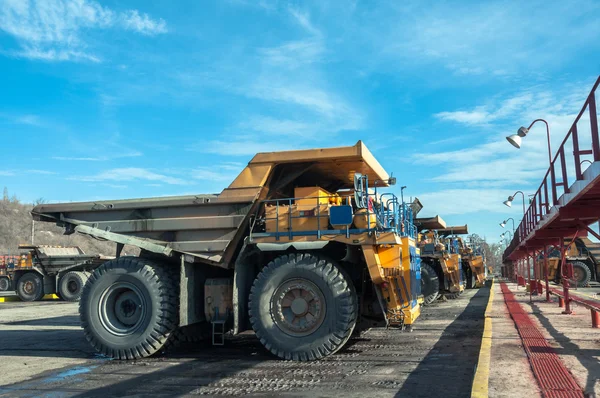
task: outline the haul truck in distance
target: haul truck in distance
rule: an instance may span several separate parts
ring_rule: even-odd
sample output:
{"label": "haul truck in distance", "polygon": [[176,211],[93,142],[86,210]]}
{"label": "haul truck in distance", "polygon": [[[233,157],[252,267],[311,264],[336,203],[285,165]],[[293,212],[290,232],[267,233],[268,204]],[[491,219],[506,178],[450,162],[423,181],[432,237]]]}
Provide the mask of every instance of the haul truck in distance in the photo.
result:
{"label": "haul truck in distance", "polygon": [[[348,340],[359,321],[378,322],[390,326],[411,326],[420,314],[419,298],[420,290],[419,254],[411,207],[392,194],[376,191],[395,183],[360,140],[356,145],[348,147],[263,153],[256,154],[234,181],[218,195],[209,195],[38,205],[31,211],[36,220],[54,222],[66,228],[66,233],[76,232],[115,242],[117,258],[104,264],[93,273],[85,287],[80,304],[81,321],[86,337],[97,350],[113,358],[136,359],[154,354],[179,334],[209,328],[229,328],[235,334],[252,328],[266,349],[281,358],[306,361],[322,358],[338,351]],[[124,244],[138,246],[141,250],[139,257],[120,257]]]}
{"label": "haul truck in distance", "polygon": [[92,271],[109,259],[96,255],[87,255],[78,247],[19,245],[21,255],[14,261],[0,263],[0,291],[14,290],[22,301],[36,301],[41,300],[45,294],[56,294],[64,301],[79,301],[84,286]]}
{"label": "haul truck in distance", "polygon": [[[600,281],[600,244],[593,242],[586,237],[579,237],[574,240],[570,239],[565,239],[565,244],[568,244],[565,257],[566,262],[572,266],[572,278],[571,283],[579,287],[587,287],[590,281]],[[550,252],[548,260],[548,279],[560,284],[563,274],[559,249],[555,249]],[[541,254],[536,261],[537,271],[541,280],[545,274],[543,257]]]}
{"label": "haul truck in distance", "polygon": [[455,227],[447,227],[445,221],[439,216],[415,219],[419,233],[418,245],[420,249],[421,259],[421,287],[425,305],[431,304],[441,296],[450,299],[456,299],[465,289],[459,241],[454,234],[461,233],[467,233],[467,226]]}
{"label": "haul truck in distance", "polygon": [[478,235],[474,234],[468,236],[466,240],[458,237],[463,270],[463,278],[465,281],[465,288],[469,289],[474,288],[478,288],[484,286],[487,275],[484,247],[483,245],[484,241]]}

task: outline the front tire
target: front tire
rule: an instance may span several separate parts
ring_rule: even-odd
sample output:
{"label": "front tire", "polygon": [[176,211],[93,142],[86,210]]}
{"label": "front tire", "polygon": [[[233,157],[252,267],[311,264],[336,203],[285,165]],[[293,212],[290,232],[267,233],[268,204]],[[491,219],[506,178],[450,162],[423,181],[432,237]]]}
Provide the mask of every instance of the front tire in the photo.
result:
{"label": "front tire", "polygon": [[0,277],[0,292],[8,291],[10,288],[11,282],[10,284],[10,279],[7,277]]}
{"label": "front tire", "polygon": [[17,285],[17,294],[22,301],[29,302],[38,301],[42,299],[44,295],[43,281],[42,277],[38,274],[34,272],[28,272],[19,278]]}
{"label": "front tire", "polygon": [[252,326],[261,343],[272,353],[283,359],[305,361],[319,359],[337,352],[349,340],[357,320],[357,298],[353,283],[343,269],[328,259],[305,253],[293,253],[276,258],[264,267],[254,282],[250,294],[249,313]]}
{"label": "front tire", "polygon": [[573,268],[574,279],[577,283],[577,287],[584,287],[588,286],[591,279],[591,273],[589,267],[585,263],[578,261],[572,262]]}
{"label": "front tire", "polygon": [[152,355],[161,349],[178,324],[178,281],[175,273],[167,266],[162,266],[142,258],[128,257],[121,257],[105,263],[93,273],[84,287],[80,303],[80,317],[86,338],[98,351],[107,356],[118,359],[138,359]]}

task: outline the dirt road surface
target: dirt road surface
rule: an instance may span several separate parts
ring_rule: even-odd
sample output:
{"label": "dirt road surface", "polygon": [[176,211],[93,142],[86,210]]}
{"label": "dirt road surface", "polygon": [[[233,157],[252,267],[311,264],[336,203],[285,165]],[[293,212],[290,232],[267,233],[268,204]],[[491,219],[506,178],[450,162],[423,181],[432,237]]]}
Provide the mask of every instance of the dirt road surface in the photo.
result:
{"label": "dirt road surface", "polygon": [[267,353],[251,333],[230,338],[224,347],[215,347],[205,344],[182,348],[154,358],[129,362],[113,361],[98,356],[87,343],[79,326],[77,304],[53,302],[0,304],[0,397],[26,396],[31,397],[91,397],[124,396],[155,397],[209,395],[237,396],[242,395],[276,395],[321,397],[332,396],[358,397],[391,396],[424,397],[438,396],[469,397],[473,376],[477,362],[483,328],[483,314],[489,297],[489,288],[466,291],[460,298],[425,308],[412,332],[380,329],[372,329],[354,338],[344,350],[326,360],[304,363],[277,360]]}

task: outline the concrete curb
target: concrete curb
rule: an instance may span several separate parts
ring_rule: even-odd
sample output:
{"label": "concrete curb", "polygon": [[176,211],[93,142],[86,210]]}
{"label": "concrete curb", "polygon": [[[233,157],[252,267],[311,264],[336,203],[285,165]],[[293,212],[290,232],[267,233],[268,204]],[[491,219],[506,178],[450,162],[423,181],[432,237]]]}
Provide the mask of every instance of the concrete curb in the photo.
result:
{"label": "concrete curb", "polygon": [[473,382],[471,394],[471,398],[488,398],[488,389],[491,357],[492,335],[492,323],[491,312],[493,303],[494,291],[494,280],[492,280],[488,302],[485,312],[484,328],[477,366],[475,376]]}

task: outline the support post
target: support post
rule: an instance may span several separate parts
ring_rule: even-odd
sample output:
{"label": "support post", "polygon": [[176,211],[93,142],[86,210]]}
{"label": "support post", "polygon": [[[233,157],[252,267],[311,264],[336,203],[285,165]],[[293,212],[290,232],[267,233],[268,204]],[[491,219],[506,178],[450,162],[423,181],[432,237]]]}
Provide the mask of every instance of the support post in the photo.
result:
{"label": "support post", "polygon": [[527,259],[527,268],[529,287],[529,297],[530,303],[532,300],[532,292],[533,288],[532,284],[531,275],[530,256],[528,256]]}
{"label": "support post", "polygon": [[549,272],[548,265],[548,258],[550,251],[549,249],[546,245],[544,248],[544,261],[545,279],[546,297],[546,301],[549,302],[551,301],[550,297],[549,284],[548,276]]}
{"label": "support post", "polygon": [[569,279],[565,272],[567,268],[566,261],[566,249],[564,245],[564,238],[560,238],[561,262],[561,277],[563,285],[563,290],[565,306],[565,310],[561,314],[571,314],[572,312],[570,308],[569,289]]}
{"label": "support post", "polygon": [[592,327],[593,328],[599,328],[600,322],[600,314],[598,311],[591,309]]}

